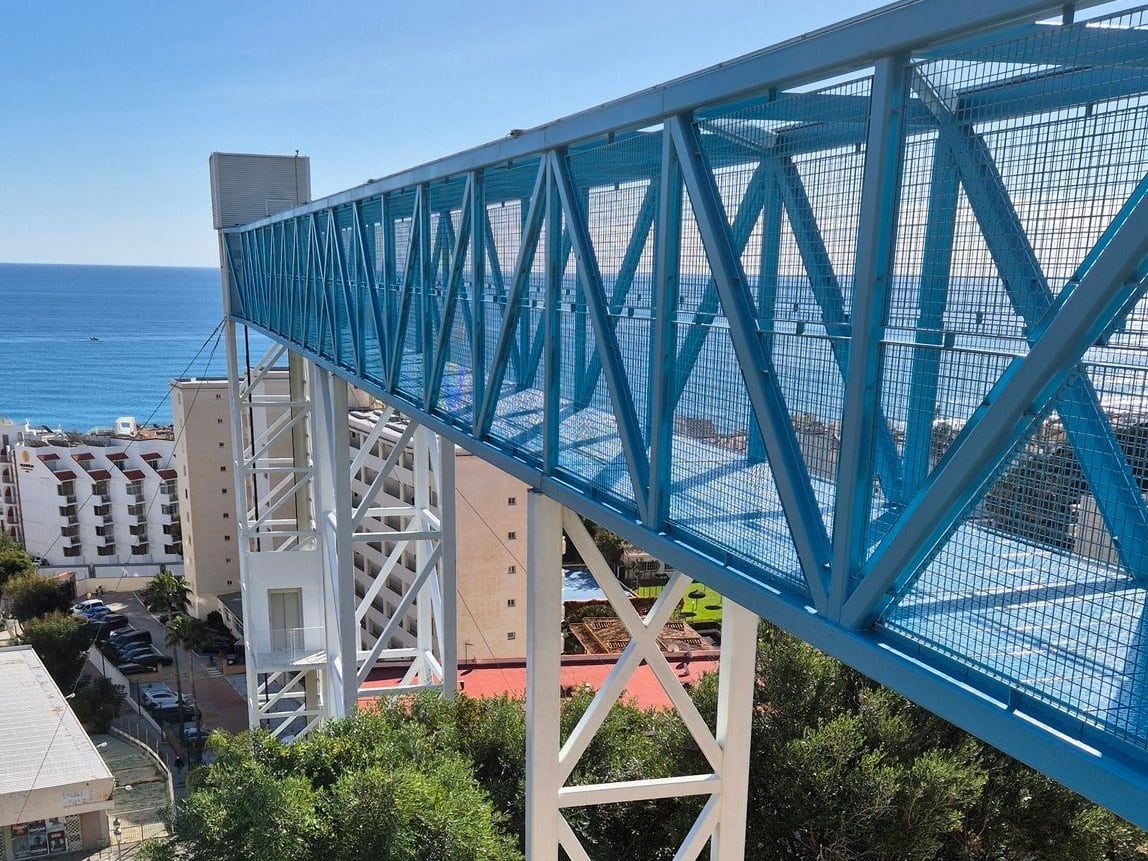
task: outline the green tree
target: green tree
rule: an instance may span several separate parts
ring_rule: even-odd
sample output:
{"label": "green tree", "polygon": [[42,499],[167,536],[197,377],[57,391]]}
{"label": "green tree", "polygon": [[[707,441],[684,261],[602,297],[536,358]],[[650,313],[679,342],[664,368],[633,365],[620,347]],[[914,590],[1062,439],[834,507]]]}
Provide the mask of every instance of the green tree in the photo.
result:
{"label": "green tree", "polygon": [[177,612],[186,613],[190,602],[190,589],[182,578],[175,576],[172,572],[164,570],[159,572],[141,591],[140,596],[147,609],[154,613],[164,613],[170,617]]}
{"label": "green tree", "polygon": [[[139,857],[149,860],[234,861],[253,858],[295,859],[411,861],[521,861],[512,839],[499,828],[500,818],[475,779],[468,759],[438,743],[435,733],[396,704],[333,722],[286,747],[262,731],[230,738],[215,733],[211,742],[217,761],[197,772],[195,789],[172,813],[173,836],[146,846]],[[448,724],[443,721],[444,736],[453,735]]]}
{"label": "green tree", "polygon": [[84,664],[87,649],[91,645],[92,639],[85,623],[59,612],[54,612],[23,622],[21,642],[31,646],[43,662],[49,673],[61,689],[67,690],[72,687]]}
{"label": "green tree", "polygon": [[102,676],[97,676],[87,684],[82,684],[77,687],[73,698],[70,702],[73,710],[86,729],[93,733],[106,733],[110,729],[113,719],[122,712],[126,703],[126,695],[123,688],[114,684],[108,679]]}
{"label": "green tree", "polygon": [[[170,617],[166,627],[165,644],[172,650],[178,698],[177,709],[182,713],[183,707],[183,699],[182,676],[179,653],[181,648],[188,652],[201,649],[204,645],[210,642],[211,630],[206,622],[184,615]],[[192,761],[199,761],[202,755],[201,744],[197,733],[196,749]],[[192,670],[191,674],[192,698],[196,699],[194,664],[189,661]],[[184,725],[184,717],[181,713],[179,722],[180,727]]]}
{"label": "green tree", "polygon": [[0,591],[4,589],[4,584],[12,577],[23,574],[34,573],[34,568],[30,556],[10,539],[6,545],[0,545]]}
{"label": "green tree", "polygon": [[22,622],[57,611],[67,611],[70,601],[54,581],[44,578],[34,572],[28,572],[10,577],[3,587],[3,594],[12,615]]}

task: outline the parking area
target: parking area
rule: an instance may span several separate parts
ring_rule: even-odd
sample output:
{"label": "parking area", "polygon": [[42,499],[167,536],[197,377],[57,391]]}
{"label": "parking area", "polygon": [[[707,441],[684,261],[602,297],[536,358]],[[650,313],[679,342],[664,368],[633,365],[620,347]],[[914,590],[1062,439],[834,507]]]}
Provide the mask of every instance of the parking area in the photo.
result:
{"label": "parking area", "polygon": [[[140,699],[140,684],[166,682],[173,691],[181,689],[194,700],[202,713],[202,726],[206,729],[220,728],[233,733],[247,729],[247,707],[243,698],[224,676],[225,671],[242,673],[242,667],[220,666],[213,656],[202,656],[180,650],[178,660],[167,666],[159,666],[155,671],[129,677],[130,688],[129,695],[138,703]],[[112,611],[126,616],[130,625],[138,630],[149,632],[155,645],[166,654],[175,658],[174,649],[166,644],[166,627],[144,607],[135,593],[104,593],[103,600]],[[177,681],[177,662],[180,677]]]}

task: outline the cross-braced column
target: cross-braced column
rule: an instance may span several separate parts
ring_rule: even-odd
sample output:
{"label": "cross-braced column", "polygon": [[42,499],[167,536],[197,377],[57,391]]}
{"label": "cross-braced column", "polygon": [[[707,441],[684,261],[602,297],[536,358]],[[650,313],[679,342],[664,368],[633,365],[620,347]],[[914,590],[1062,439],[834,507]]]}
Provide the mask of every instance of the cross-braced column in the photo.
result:
{"label": "cross-braced column", "polygon": [[[457,679],[454,548],[454,446],[430,431],[388,408],[371,418],[355,420],[354,429],[362,435],[350,464],[350,507],[344,518],[343,534],[354,562],[349,597],[354,600],[356,584],[363,596],[357,600],[350,630],[358,665],[353,681],[353,696],[405,693],[425,688],[441,688],[446,695],[453,695]],[[381,662],[406,666],[397,687],[366,687],[370,674]]]}
{"label": "cross-braced column", "polygon": [[[757,617],[731,601],[724,601],[717,729],[712,733],[657,645],[657,637],[693,581],[679,572],[674,574],[645,618],[638,615],[577,515],[535,492],[530,494],[528,511],[529,541],[527,712],[527,856],[530,861],[554,861],[560,846],[573,861],[589,861],[590,857],[562,815],[562,808],[692,795],[709,796],[706,804],[678,848],[675,859],[696,859],[708,843],[712,861],[743,859]],[[708,773],[595,785],[566,786],[571,773],[632,676],[644,661],[651,669],[710,766]],[[561,582],[561,541],[563,530],[576,547],[632,639],[568,739],[560,746]]]}

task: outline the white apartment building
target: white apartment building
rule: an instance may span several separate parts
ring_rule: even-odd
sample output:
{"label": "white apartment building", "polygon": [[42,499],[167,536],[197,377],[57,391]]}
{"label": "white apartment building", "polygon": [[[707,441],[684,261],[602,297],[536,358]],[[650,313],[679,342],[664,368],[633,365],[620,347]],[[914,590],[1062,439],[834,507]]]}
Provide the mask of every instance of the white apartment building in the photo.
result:
{"label": "white apartment building", "polygon": [[23,542],[14,466],[9,451],[10,446],[30,430],[27,424],[16,424],[0,416],[0,530],[19,543]]}
{"label": "white apartment building", "polygon": [[225,379],[192,379],[171,381],[171,399],[182,525],[185,581],[190,589],[192,613],[200,618],[218,608],[218,595],[239,591],[238,522],[235,511],[232,440],[230,436],[228,384]]}
{"label": "white apartment building", "polygon": [[[520,657],[525,651],[526,486],[466,451],[456,450],[457,636],[459,659]],[[172,381],[172,404],[178,464],[185,573],[195,613],[201,617],[217,609],[234,621],[239,605],[239,526],[234,497],[234,458],[230,430],[230,405],[226,379],[192,379]],[[361,623],[368,642],[378,637],[415,579],[416,561],[411,550],[394,565]],[[351,482],[352,505],[358,504],[402,435],[403,424],[386,427]],[[353,561],[358,597],[364,597],[384,565],[391,547],[381,542],[355,544]],[[380,415],[362,393],[352,392],[351,402],[360,404],[349,412],[348,464],[354,461]],[[406,451],[379,495],[379,505],[414,501],[413,454]],[[417,610],[409,609],[387,648],[410,648],[416,644]],[[286,390],[286,372],[272,372],[265,381],[270,391]],[[361,527],[367,532],[388,526],[367,518]],[[270,425],[278,419],[269,410],[259,424]],[[288,449],[275,452],[288,458]]]}
{"label": "white apartment building", "polygon": [[[519,657],[525,653],[526,607],[526,485],[462,449],[455,449],[457,637],[459,659]],[[377,637],[415,578],[416,565],[413,551],[408,550],[392,569],[362,623],[370,638]],[[357,475],[351,477],[352,506],[359,503],[400,437],[405,425],[396,423],[384,431]],[[381,542],[355,544],[354,563],[357,597],[363,597],[386,561],[388,547]],[[410,504],[415,499],[412,454],[406,451],[378,496],[380,506],[392,502]],[[381,414],[375,410],[351,410],[349,419],[351,460],[356,457]],[[415,646],[416,616],[410,611],[388,648],[405,648]],[[364,531],[374,531],[380,524],[368,520]]]}
{"label": "white apartment building", "polygon": [[181,534],[172,433],[170,429],[136,428],[133,421],[123,425],[132,435],[80,434],[6,425],[1,429],[0,498],[5,499],[4,520],[11,534],[13,504],[20,538],[30,555],[43,559],[42,567],[87,568],[90,575],[150,574],[165,566],[179,571],[182,561]]}

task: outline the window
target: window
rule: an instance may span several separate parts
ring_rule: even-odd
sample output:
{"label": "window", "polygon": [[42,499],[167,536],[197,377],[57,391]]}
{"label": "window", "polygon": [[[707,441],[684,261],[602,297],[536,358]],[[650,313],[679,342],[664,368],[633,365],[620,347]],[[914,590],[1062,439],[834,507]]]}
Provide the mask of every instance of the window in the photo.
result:
{"label": "window", "polygon": [[229,512],[223,512],[222,517],[224,519],[229,519],[230,515]]}
{"label": "window", "polygon": [[224,535],[224,540],[225,542],[229,542],[231,541],[231,537],[228,533],[228,535]]}
{"label": "window", "polygon": [[507,506],[516,506],[517,502],[516,501],[516,497],[508,497],[507,502]]}
{"label": "window", "polygon": [[188,499],[189,497],[188,489],[185,488],[185,499]]}
{"label": "window", "polygon": [[[231,564],[232,562],[232,558],[228,556],[225,560],[226,565],[227,564]],[[231,582],[232,581],[228,581],[229,586]]]}
{"label": "window", "polygon": [[507,633],[507,640],[515,640],[516,638],[516,632],[512,631],[511,631]]}
{"label": "window", "polygon": [[222,441],[221,440],[218,444],[218,447],[222,449],[223,448],[225,447],[225,443]]}
{"label": "window", "polygon": [[510,575],[516,574],[516,565],[509,565],[507,569],[507,574]]}
{"label": "window", "polygon": [[226,467],[225,465],[221,465],[220,467],[220,471],[221,473],[225,473],[226,471]]}
{"label": "window", "polygon": [[516,605],[516,598],[508,598],[507,601],[507,608],[514,608]]}
{"label": "window", "polygon": [[221,494],[225,495],[228,493],[228,489],[225,487],[221,489]]}
{"label": "window", "polygon": [[515,531],[509,531],[507,534],[507,540],[516,540],[517,536]]}
{"label": "window", "polygon": [[217,418],[217,424],[223,425],[223,420],[220,416],[220,418]]}
{"label": "window", "polygon": [[215,399],[217,400],[221,400],[221,394],[217,393],[215,395]]}

